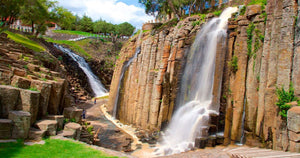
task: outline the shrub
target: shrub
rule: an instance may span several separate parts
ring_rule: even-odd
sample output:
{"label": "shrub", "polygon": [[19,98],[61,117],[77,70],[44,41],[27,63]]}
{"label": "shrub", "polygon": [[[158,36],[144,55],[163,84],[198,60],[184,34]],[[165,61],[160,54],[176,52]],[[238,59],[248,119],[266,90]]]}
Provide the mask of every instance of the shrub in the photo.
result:
{"label": "shrub", "polygon": [[30,87],[29,90],[33,91],[37,91],[39,90],[35,87]]}
{"label": "shrub", "polygon": [[220,16],[222,12],[222,10],[217,10],[219,11],[215,11],[212,13],[216,16]]}
{"label": "shrub", "polygon": [[229,63],[229,65],[231,69],[234,73],[236,73],[238,69],[238,60],[237,56],[234,55]]}
{"label": "shrub", "polygon": [[294,94],[294,89],[292,84],[290,84],[289,89],[288,91],[284,91],[286,90],[282,87],[283,88],[277,88],[276,92],[278,97],[278,102],[277,100],[276,105],[280,108],[280,112],[279,113],[283,118],[287,118],[287,111],[291,108],[290,105],[286,104],[294,101],[298,101],[298,107],[299,105],[299,100]]}

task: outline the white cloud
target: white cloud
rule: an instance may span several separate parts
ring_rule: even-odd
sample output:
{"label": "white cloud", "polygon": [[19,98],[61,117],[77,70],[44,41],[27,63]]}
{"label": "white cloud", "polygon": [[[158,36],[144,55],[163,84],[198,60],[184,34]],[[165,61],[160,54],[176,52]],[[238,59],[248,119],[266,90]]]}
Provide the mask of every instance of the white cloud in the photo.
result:
{"label": "white cloud", "polygon": [[128,22],[139,28],[141,27],[142,23],[153,19],[153,17],[149,16],[144,13],[144,9],[133,5],[128,5],[124,3],[117,0],[71,0],[73,1],[67,0],[59,0],[59,5],[60,5],[81,16],[85,14],[90,17],[95,21],[100,19],[101,18],[107,21],[112,23],[117,24],[124,22]]}

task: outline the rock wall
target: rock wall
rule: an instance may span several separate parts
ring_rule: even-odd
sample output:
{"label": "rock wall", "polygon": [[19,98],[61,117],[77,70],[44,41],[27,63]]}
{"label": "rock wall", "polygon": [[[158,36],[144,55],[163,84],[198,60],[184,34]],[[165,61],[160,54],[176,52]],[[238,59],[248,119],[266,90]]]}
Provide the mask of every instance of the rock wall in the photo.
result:
{"label": "rock wall", "polygon": [[[290,150],[289,137],[286,122],[279,114],[279,109],[276,105],[277,98],[276,91],[277,87],[283,87],[287,91],[291,82],[293,82],[296,96],[299,96],[299,58],[299,43],[299,26],[295,25],[298,14],[298,5],[296,1],[292,0],[269,0],[265,9],[259,5],[247,6],[245,15],[240,16],[235,19],[231,19],[229,26],[230,35],[229,42],[229,53],[227,57],[227,63],[226,70],[224,74],[225,81],[223,82],[222,105],[226,107],[225,127],[224,134],[226,144],[232,143],[243,142],[249,145],[259,146],[281,150]],[[237,71],[233,71],[232,67],[234,67],[233,58],[237,58],[237,63],[238,67]]]}
{"label": "rock wall", "polygon": [[143,30],[143,34],[140,43],[137,39],[137,36],[127,43],[125,47],[122,49],[120,58],[117,62],[111,86],[109,102],[109,110],[112,112],[116,97],[121,70],[124,62],[134,55],[135,51],[140,44],[141,47],[141,52],[135,60],[131,64],[125,74],[120,90],[120,95],[118,103],[117,117],[120,121],[128,124],[132,124],[143,129],[157,130],[169,121],[172,115],[175,103],[179,80],[186,53],[193,41],[193,38],[200,26],[195,24],[200,18],[199,16],[193,16],[181,21],[176,25],[177,21],[172,21],[162,26],[155,26],[153,30]]}

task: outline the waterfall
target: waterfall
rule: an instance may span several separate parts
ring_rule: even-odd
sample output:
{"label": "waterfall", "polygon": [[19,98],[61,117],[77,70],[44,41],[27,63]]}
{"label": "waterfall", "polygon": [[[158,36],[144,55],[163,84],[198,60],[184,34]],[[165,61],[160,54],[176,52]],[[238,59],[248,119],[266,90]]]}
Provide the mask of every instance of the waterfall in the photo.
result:
{"label": "waterfall", "polygon": [[100,97],[106,95],[108,91],[105,89],[98,77],[94,74],[93,73],[90,68],[88,64],[83,57],[80,56],[72,52],[71,50],[60,45],[55,45],[56,49],[57,48],[71,57],[74,61],[78,63],[79,66],[83,71],[86,75],[88,79],[90,85],[92,89],[95,96],[96,97]]}
{"label": "waterfall", "polygon": [[214,18],[205,25],[198,34],[190,50],[182,79],[180,92],[178,96],[177,104],[177,108],[167,128],[163,134],[156,153],[158,155],[169,155],[187,151],[193,149],[194,147],[196,137],[201,137],[201,128],[207,128],[210,114],[218,114],[218,109],[219,105],[212,105],[214,76],[217,45],[218,42],[227,37],[227,26],[228,18],[230,18],[232,13],[236,12],[238,8],[230,8],[232,7],[225,9],[219,18]]}
{"label": "waterfall", "polygon": [[116,118],[118,105],[119,97],[120,90],[124,75],[124,73],[125,73],[127,69],[133,61],[133,60],[137,58],[138,55],[141,51],[141,46],[138,46],[139,44],[140,38],[141,40],[142,32],[143,32],[141,29],[137,40],[136,43],[137,48],[136,49],[134,56],[132,56],[129,60],[124,62],[123,65],[122,70],[121,68],[121,73],[120,78],[118,84],[116,96],[114,104],[113,112],[112,116],[115,118]]}

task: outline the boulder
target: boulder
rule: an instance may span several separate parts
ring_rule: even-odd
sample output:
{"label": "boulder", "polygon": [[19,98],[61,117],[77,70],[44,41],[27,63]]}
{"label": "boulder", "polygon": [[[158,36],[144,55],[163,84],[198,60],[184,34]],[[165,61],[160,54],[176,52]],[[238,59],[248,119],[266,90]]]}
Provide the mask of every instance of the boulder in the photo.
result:
{"label": "boulder", "polygon": [[20,102],[19,101],[20,89],[10,86],[0,85],[0,99],[1,97],[0,104],[0,118],[8,118],[8,114],[10,110],[11,111],[16,110],[16,109]]}
{"label": "boulder", "polygon": [[64,130],[72,130],[76,131],[76,133],[74,139],[79,140],[80,138],[82,128],[80,124],[71,122],[69,124],[68,122],[65,126]]}
{"label": "boulder", "polygon": [[67,107],[69,108],[65,108],[63,114],[65,118],[74,119],[75,119],[76,122],[80,122],[82,118],[81,116],[83,111],[82,109],[78,109],[75,107]]}
{"label": "boulder", "polygon": [[292,132],[294,131],[289,131],[289,140],[293,140],[292,141],[300,143],[300,132],[298,133]]}
{"label": "boulder", "polygon": [[44,136],[45,136],[46,132],[45,130],[42,130],[34,128],[30,128],[29,133],[29,138],[30,140],[41,141]]}
{"label": "boulder", "polygon": [[251,18],[251,17],[256,15],[262,13],[262,9],[261,5],[249,5],[251,6],[247,6],[246,13],[247,18]]}
{"label": "boulder", "polygon": [[20,90],[21,101],[22,105],[22,110],[31,113],[31,120],[30,122],[32,126],[35,122],[37,118],[39,107],[40,92],[33,91],[27,90]]}
{"label": "boulder", "polygon": [[13,76],[11,83],[12,86],[15,86],[19,88],[25,89],[29,89],[30,87],[31,81],[26,78],[18,76],[14,75],[16,76]]}
{"label": "boulder", "polygon": [[0,139],[7,139],[11,138],[12,127],[13,123],[12,120],[6,119],[0,119]]}
{"label": "boulder", "polygon": [[296,107],[292,107],[288,112],[287,117],[287,122],[288,130],[292,131],[296,133],[299,133],[300,131],[300,106],[294,106]]}
{"label": "boulder", "polygon": [[51,83],[46,82],[42,81],[35,80],[31,82],[31,87],[36,87],[38,91],[42,92],[41,93],[39,101],[39,109],[38,118],[41,118],[47,115],[47,113],[49,102],[50,95],[51,89]]}
{"label": "boulder", "polygon": [[9,114],[8,118],[13,121],[12,138],[17,139],[26,139],[28,136],[30,125],[31,114],[29,112],[21,111],[10,111]]}
{"label": "boulder", "polygon": [[63,129],[64,117],[63,115],[48,115],[46,118],[49,120],[56,120],[57,122],[57,126],[58,130],[62,130]]}
{"label": "boulder", "polygon": [[46,131],[46,135],[53,136],[57,135],[56,134],[57,128],[57,124],[58,124],[56,120],[41,120],[37,122],[36,125],[39,129],[44,130]]}

